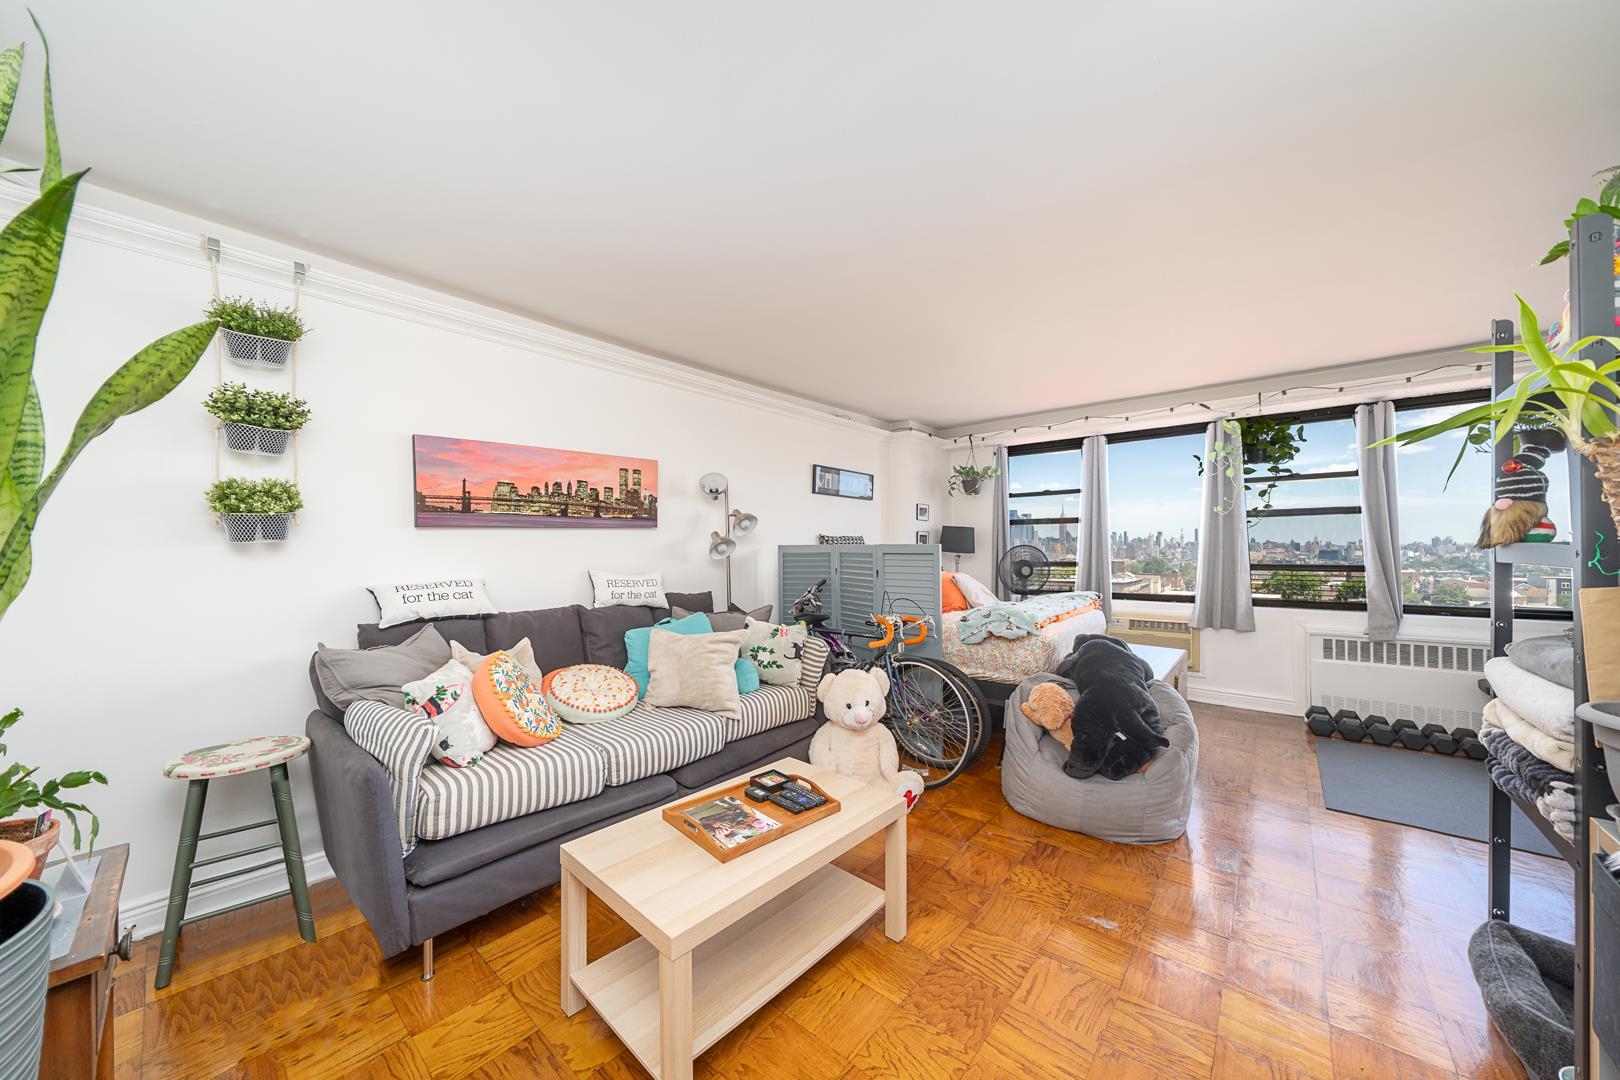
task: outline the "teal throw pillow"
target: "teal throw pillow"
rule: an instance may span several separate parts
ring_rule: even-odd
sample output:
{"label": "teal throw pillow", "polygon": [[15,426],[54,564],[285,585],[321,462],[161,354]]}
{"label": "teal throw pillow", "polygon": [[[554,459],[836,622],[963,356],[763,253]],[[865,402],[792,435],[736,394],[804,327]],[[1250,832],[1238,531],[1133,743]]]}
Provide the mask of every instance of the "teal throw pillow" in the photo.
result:
{"label": "teal throw pillow", "polygon": [[736,661],[735,668],[739,694],[743,695],[759,690],[761,685],[759,670],[751,660],[744,658],[740,658]]}

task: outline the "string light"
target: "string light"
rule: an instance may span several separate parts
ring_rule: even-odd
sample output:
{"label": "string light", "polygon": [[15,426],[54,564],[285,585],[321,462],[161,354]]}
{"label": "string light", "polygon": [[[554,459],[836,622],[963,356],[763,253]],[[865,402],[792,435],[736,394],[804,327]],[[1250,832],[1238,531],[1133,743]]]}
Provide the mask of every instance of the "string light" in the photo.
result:
{"label": "string light", "polygon": [[[1252,413],[1228,408],[1219,408],[1201,400],[1191,399],[1166,406],[1123,415],[1086,414],[1044,424],[1024,425],[1001,430],[954,437],[950,440],[953,445],[965,439],[984,440],[1036,430],[1052,431],[1069,425],[1111,421],[1129,423],[1133,418],[1140,421],[1157,415],[1172,415],[1179,409],[1194,407],[1233,419],[1246,415],[1258,415],[1268,401],[1279,401],[1288,397],[1291,392],[1310,391],[1338,394],[1364,387],[1388,385],[1388,377],[1379,377],[1336,385],[1302,385],[1285,387],[1268,393],[1257,393]],[[1448,371],[1462,370],[1477,373],[1484,371],[1483,363],[1455,363],[1436,366],[1404,377],[1404,384],[1411,384],[1417,379]]]}

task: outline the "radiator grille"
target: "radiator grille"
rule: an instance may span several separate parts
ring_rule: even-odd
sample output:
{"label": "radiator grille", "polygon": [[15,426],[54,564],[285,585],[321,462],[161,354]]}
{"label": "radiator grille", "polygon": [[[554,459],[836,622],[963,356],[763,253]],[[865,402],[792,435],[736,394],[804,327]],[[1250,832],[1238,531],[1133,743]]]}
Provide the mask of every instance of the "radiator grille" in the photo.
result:
{"label": "radiator grille", "polygon": [[1330,637],[1320,638],[1321,660],[1378,666],[1441,671],[1482,673],[1491,651],[1485,646],[1402,641],[1390,642],[1374,642],[1364,638]]}
{"label": "radiator grille", "polygon": [[1350,709],[1363,717],[1380,715],[1391,721],[1399,718],[1408,719],[1420,727],[1429,723],[1436,723],[1448,728],[1461,727],[1477,728],[1482,719],[1480,710],[1416,704],[1376,699],[1365,697],[1322,694],[1320,703],[1332,713],[1340,709]]}
{"label": "radiator grille", "polygon": [[1113,625],[1108,632],[1113,636],[1133,644],[1156,646],[1184,650],[1188,653],[1188,671],[1201,673],[1200,642],[1200,631],[1190,627],[1187,618],[1128,615]]}

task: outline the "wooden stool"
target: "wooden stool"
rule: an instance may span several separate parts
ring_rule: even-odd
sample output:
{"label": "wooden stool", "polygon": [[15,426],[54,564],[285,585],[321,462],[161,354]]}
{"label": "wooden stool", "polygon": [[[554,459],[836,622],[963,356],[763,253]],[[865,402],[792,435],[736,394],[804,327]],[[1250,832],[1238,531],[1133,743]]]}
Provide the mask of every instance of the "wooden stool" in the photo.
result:
{"label": "wooden stool", "polygon": [[[302,939],[313,943],[316,939],[286,763],[307,753],[311,742],[306,736],[281,735],[257,737],[198,749],[172,759],[164,768],[165,777],[189,781],[155,983],[160,990],[170,983],[179,933],[184,925],[291,894]],[[199,833],[210,780],[265,769],[269,770],[276,816],[272,819],[209,833]],[[191,886],[204,886],[274,866],[279,861],[285,865],[289,889],[271,895],[239,903],[203,916],[184,917]],[[279,825],[279,840],[255,847],[197,860],[197,845],[201,841],[272,825]],[[192,882],[192,870],[280,847],[282,858]]]}

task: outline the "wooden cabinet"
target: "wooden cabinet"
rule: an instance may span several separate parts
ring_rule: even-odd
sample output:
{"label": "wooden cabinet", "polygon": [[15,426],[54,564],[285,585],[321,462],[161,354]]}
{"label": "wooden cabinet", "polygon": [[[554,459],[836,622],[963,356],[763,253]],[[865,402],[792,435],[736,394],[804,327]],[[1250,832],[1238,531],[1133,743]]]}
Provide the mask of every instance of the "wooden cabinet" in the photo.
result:
{"label": "wooden cabinet", "polygon": [[74,1080],[85,1077],[112,1078],[114,1065],[114,1045],[111,1000],[113,977],[121,952],[127,958],[130,940],[119,933],[118,902],[128,858],[128,844],[98,850],[99,865],[68,952],[50,963],[41,1076],[59,1080]]}

